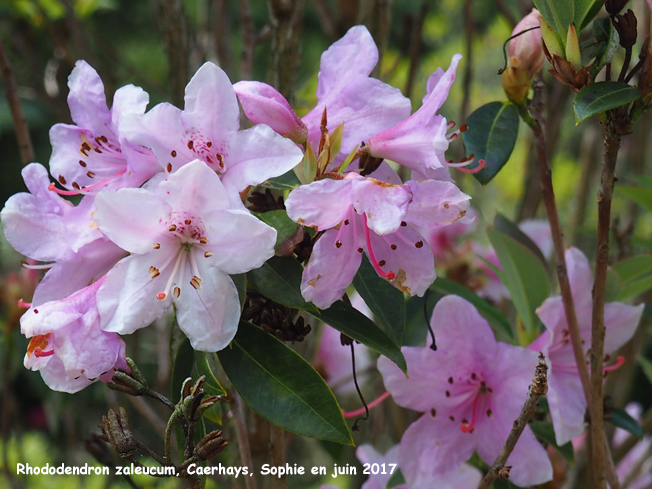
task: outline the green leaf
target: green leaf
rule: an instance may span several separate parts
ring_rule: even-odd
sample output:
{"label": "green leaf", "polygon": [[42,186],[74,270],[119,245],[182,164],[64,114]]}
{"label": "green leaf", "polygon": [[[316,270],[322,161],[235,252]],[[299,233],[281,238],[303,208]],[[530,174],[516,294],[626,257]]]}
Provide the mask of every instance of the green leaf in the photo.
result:
{"label": "green leaf", "polygon": [[340,151],[342,140],[344,126],[345,122],[343,122],[335,128],[332,132],[329,137],[330,143],[330,159],[329,163],[332,162]]}
{"label": "green leaf", "polygon": [[247,276],[253,287],[259,292],[270,299],[274,301],[289,307],[310,311],[317,311],[317,309],[313,304],[306,302],[301,294],[300,286],[303,269],[300,263],[295,259],[291,257],[281,257],[275,256],[270,259],[260,268],[247,272]]}
{"label": "green leaf", "polygon": [[354,308],[341,301],[336,301],[329,309],[321,310],[317,313],[310,311],[305,311],[316,318],[326,323],[337,330],[392,360],[403,372],[407,374],[407,365],[404,357],[399,348],[389,336],[389,335],[376,326],[372,321]]}
{"label": "green leaf", "polygon": [[508,321],[503,314],[465,286],[443,277],[438,277],[431,287],[431,289],[444,295],[448,295],[452,294],[463,298],[475,306],[481,316],[485,318],[499,338],[505,339],[510,342],[513,342],[514,336],[512,329]]}
{"label": "green leaf", "polygon": [[643,438],[643,431],[639,423],[621,407],[615,407],[611,401],[605,401],[605,407],[609,409],[605,409],[605,419],[614,425],[631,433],[639,438]]}
{"label": "green leaf", "polygon": [[646,254],[633,257],[619,262],[613,265],[612,268],[617,271],[623,284],[626,284],[652,272],[652,254]]}
{"label": "green leaf", "polygon": [[533,0],[536,6],[545,19],[555,30],[559,35],[560,39],[565,42],[568,28],[571,22],[573,22],[575,15],[574,2],[567,0]]}
{"label": "green leaf", "polygon": [[472,175],[484,186],[491,181],[507,162],[513,150],[517,137],[519,125],[519,118],[517,109],[512,103],[493,102],[480,107],[467,117],[468,130],[463,133],[463,139],[468,155],[474,154],[476,161],[485,160],[487,167]]}
{"label": "green leaf", "polygon": [[314,181],[316,175],[317,169],[317,159],[312,147],[308,144],[302,163],[301,167],[303,171],[303,175],[304,177],[302,183],[306,184]]}
{"label": "green leaf", "polygon": [[574,466],[574,451],[571,441],[561,446],[557,444],[552,423],[544,421],[531,421],[529,424],[536,437],[551,446],[561,454],[569,463],[571,467]]}
{"label": "green leaf", "polygon": [[[612,23],[609,17],[596,19],[593,23],[593,35],[598,47],[597,52],[595,55],[596,61],[591,68],[591,75],[594,79],[604,66],[612,61],[615,54],[620,47],[619,36]],[[590,64],[587,61],[586,65]]]}
{"label": "green leaf", "polygon": [[527,248],[509,236],[489,227],[487,233],[500,261],[503,279],[516,309],[525,327],[527,339],[532,340],[536,337],[540,322],[536,314],[536,310],[550,294],[550,286],[546,270],[538,258]]}
{"label": "green leaf", "polygon": [[230,348],[226,348],[218,353],[221,364],[230,380],[248,406],[264,418],[288,431],[301,435],[348,445],[354,444],[349,430],[336,399],[324,380],[306,360],[279,340],[250,323],[242,321]]}
{"label": "green leaf", "polygon": [[405,484],[406,482],[402,473],[400,469],[397,467],[396,469],[389,480],[387,484],[386,489],[392,489],[401,485]]}
{"label": "green leaf", "polygon": [[292,169],[285,174],[275,178],[267,180],[260,185],[260,187],[281,190],[291,190],[301,185],[301,183]]}
{"label": "green leaf", "polygon": [[600,10],[605,0],[575,0],[574,24],[578,29],[578,36],[582,30],[588,26]]}
{"label": "green leaf", "polygon": [[252,213],[257,217],[264,222],[275,229],[276,229],[277,233],[275,248],[279,246],[281,243],[294,235],[299,225],[290,219],[285,210],[280,209],[261,213]]}
{"label": "green leaf", "polygon": [[172,369],[171,382],[171,400],[176,403],[180,400],[181,388],[185,379],[192,376],[192,371],[194,364],[194,356],[195,352],[188,339],[180,329],[175,319],[172,329],[170,339],[171,365]]}
{"label": "green leaf", "polygon": [[632,186],[617,186],[615,189],[617,193],[630,199],[650,213],[652,213],[652,190],[647,188]]}
{"label": "green leaf", "polygon": [[620,291],[621,287],[621,281],[618,272],[612,268],[608,266],[605,288],[605,302],[611,302],[616,301]]}
{"label": "green leaf", "polygon": [[582,89],[575,97],[574,106],[576,125],[593,116],[614,108],[629,104],[640,97],[640,90],[625,83],[610,81],[606,81],[591,84]]}
{"label": "green leaf", "polygon": [[365,254],[359,269],[353,281],[353,285],[390,336],[394,341],[396,345],[401,346],[403,332],[405,328],[405,301],[403,293],[378,275]]}
{"label": "green leaf", "polygon": [[546,269],[546,260],[541,250],[528,236],[519,229],[517,225],[508,220],[504,215],[497,213],[494,219],[494,229],[507,235],[515,240],[530,250],[541,262]]}
{"label": "green leaf", "polygon": [[346,158],[339,166],[338,173],[343,174],[352,161],[358,150],[359,146],[360,145],[356,145],[355,147],[349,154]]}
{"label": "green leaf", "polygon": [[645,357],[641,355],[639,355],[638,357],[637,355],[637,360],[641,367],[649,383],[652,384],[652,361]]}
{"label": "green leaf", "polygon": [[243,309],[246,298],[246,274],[235,274],[230,276],[236,287],[239,297],[241,311]]}
{"label": "green leaf", "polygon": [[630,300],[652,289],[652,274],[643,278],[628,283],[620,288],[617,297],[616,295],[616,300],[620,302],[625,302]]}

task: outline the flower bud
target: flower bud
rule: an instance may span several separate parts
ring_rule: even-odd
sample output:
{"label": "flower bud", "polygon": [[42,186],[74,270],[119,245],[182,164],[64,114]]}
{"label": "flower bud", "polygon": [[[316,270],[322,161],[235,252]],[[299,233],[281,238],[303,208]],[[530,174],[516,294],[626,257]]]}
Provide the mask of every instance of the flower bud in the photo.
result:
{"label": "flower bud", "polygon": [[619,35],[620,44],[624,48],[631,48],[636,43],[637,33],[637,19],[634,13],[631,9],[628,9],[626,13],[621,15],[616,15],[613,20],[613,24]]}
{"label": "flower bud", "polygon": [[246,115],[254,124],[267,124],[276,132],[298,144],[304,144],[307,140],[308,130],[303,122],[292,109],[286,99],[272,87],[264,83],[252,81],[242,81],[235,84],[234,88]]}
{"label": "flower bud", "polygon": [[195,450],[195,454],[203,460],[208,460],[214,457],[220,453],[225,449],[229,442],[228,438],[222,437],[222,431],[213,431],[202,438],[197,444]]}
{"label": "flower bud", "polygon": [[137,446],[130,429],[126,411],[121,407],[117,415],[113,410],[109,410],[108,415],[103,417],[103,422],[100,426],[103,433],[107,438],[112,447],[118,452],[121,457],[126,458],[133,456],[136,452]]}
{"label": "flower bud", "polygon": [[629,0],[606,0],[605,8],[609,15],[613,16],[619,13]]}
{"label": "flower bud", "polygon": [[110,389],[125,393],[134,396],[141,396],[145,392],[146,388],[141,382],[125,372],[119,370],[116,371],[111,379],[111,382],[107,382],[106,384]]}
{"label": "flower bud", "polygon": [[540,27],[541,14],[534,8],[530,13],[521,20],[515,27],[512,33],[513,36],[529,29],[533,29],[518,36],[510,41],[509,48],[509,57],[508,66],[518,69],[527,71],[529,78],[533,77],[536,73],[542,69],[545,59],[542,47],[542,35]]}

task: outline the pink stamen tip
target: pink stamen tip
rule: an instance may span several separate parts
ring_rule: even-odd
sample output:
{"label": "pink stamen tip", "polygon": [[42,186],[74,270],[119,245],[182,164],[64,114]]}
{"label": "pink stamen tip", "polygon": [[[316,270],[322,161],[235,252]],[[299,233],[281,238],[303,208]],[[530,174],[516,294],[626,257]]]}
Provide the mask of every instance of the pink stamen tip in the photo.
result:
{"label": "pink stamen tip", "polygon": [[36,348],[34,351],[34,355],[37,357],[45,357],[53,355],[55,353],[54,350],[46,351],[44,351],[40,348]]}
{"label": "pink stamen tip", "polygon": [[48,190],[56,193],[60,195],[71,196],[80,194],[80,192],[63,190],[56,188],[55,184],[54,183],[50,183],[49,187],[48,185]]}
{"label": "pink stamen tip", "polygon": [[27,309],[31,308],[32,305],[33,304],[24,302],[22,299],[19,299],[17,304],[19,308],[23,308]]}
{"label": "pink stamen tip", "polygon": [[473,169],[463,168],[456,168],[460,171],[464,173],[471,174],[477,173],[487,166],[485,160],[480,160],[478,161],[478,165],[477,167]]}
{"label": "pink stamen tip", "polygon": [[164,292],[161,292],[157,294],[156,298],[159,300],[164,300],[167,296],[168,295]]}
{"label": "pink stamen tip", "polygon": [[394,272],[385,272],[381,269],[379,264],[375,257],[371,243],[370,237],[370,233],[369,228],[367,222],[367,218],[366,213],[363,214],[364,220],[365,237],[366,239],[367,249],[371,264],[380,276],[389,280],[394,280],[395,276]]}
{"label": "pink stamen tip", "polygon": [[[371,409],[378,405],[390,396],[390,392],[386,392],[367,405],[368,409]],[[359,416],[367,413],[364,407],[354,411],[350,412],[342,411],[343,417],[346,418],[350,418]]]}
{"label": "pink stamen tip", "polygon": [[618,356],[616,364],[609,366],[603,368],[604,371],[612,371],[617,369],[621,367],[625,362],[625,358],[622,356]]}

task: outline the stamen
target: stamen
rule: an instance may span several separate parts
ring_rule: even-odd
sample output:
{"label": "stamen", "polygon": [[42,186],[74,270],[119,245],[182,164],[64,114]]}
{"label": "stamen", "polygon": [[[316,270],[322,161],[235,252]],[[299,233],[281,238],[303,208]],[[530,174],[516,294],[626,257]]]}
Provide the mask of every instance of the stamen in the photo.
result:
{"label": "stamen", "polygon": [[160,249],[160,244],[158,243],[154,243],[153,245],[153,249]]}
{"label": "stamen", "polygon": [[208,244],[209,242],[209,240],[205,237],[200,237],[199,242],[202,244]]}
{"label": "stamen", "polygon": [[[390,396],[390,392],[385,392],[376,399],[367,405],[368,409],[372,409],[373,408],[381,403]],[[365,413],[365,409],[364,407],[354,411],[349,412],[342,410],[343,418],[350,418],[354,417],[359,416]]]}
{"label": "stamen", "polygon": [[179,253],[174,267],[169,279],[163,292],[157,293],[157,300],[164,300],[167,296],[171,287],[179,267],[181,260],[185,253],[185,250],[182,248]]}
{"label": "stamen", "polygon": [[36,348],[34,351],[34,355],[37,357],[45,357],[50,356],[55,354],[54,350],[44,351],[40,348]]}
{"label": "stamen", "polygon": [[482,159],[478,161],[478,165],[477,167],[473,169],[463,168],[456,168],[460,171],[464,173],[471,174],[477,173],[487,166],[486,161]]}
{"label": "stamen", "polygon": [[604,367],[603,366],[603,371],[606,372],[612,371],[617,369],[621,367],[625,362],[625,360],[624,356],[618,356],[616,364],[610,366]]}
{"label": "stamen", "polygon": [[205,257],[207,258],[213,256],[213,253],[210,251],[206,251],[204,254]]}
{"label": "stamen", "polygon": [[31,308],[32,304],[33,303],[27,303],[25,302],[21,299],[19,299],[17,303],[18,307],[27,309]]}
{"label": "stamen", "polygon": [[474,431],[474,427],[476,422],[476,416],[477,412],[478,402],[482,393],[483,392],[479,389],[474,400],[472,410],[472,417],[471,424],[464,422],[460,425],[460,428],[463,433],[471,433]]}
{"label": "stamen", "polygon": [[394,280],[396,275],[393,271],[385,272],[381,269],[374,255],[370,239],[370,235],[369,228],[367,222],[367,218],[366,214],[363,214],[364,219],[364,223],[365,235],[367,245],[367,249],[371,263],[376,271],[380,276],[389,280]]}
{"label": "stamen", "polygon": [[33,270],[42,270],[42,269],[46,270],[51,268],[55,266],[56,263],[43,264],[39,265],[32,265],[23,260],[21,260],[21,264],[22,268]]}

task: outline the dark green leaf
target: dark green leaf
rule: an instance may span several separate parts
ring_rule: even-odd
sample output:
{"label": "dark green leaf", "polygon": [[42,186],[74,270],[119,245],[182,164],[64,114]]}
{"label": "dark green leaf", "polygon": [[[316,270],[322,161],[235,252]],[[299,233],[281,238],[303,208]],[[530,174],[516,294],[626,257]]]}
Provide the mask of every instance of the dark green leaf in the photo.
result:
{"label": "dark green leaf", "polygon": [[621,282],[623,285],[628,283],[652,272],[652,255],[647,254],[645,255],[636,256],[619,262],[614,264],[612,268],[618,272]]}
{"label": "dark green leaf", "polygon": [[[597,51],[594,56],[596,60],[591,68],[591,74],[593,78],[599,73],[606,64],[611,62],[620,45],[619,40],[619,36],[612,23],[609,17],[595,19],[593,23],[593,35],[598,47]],[[587,66],[589,64],[587,59]]]}
{"label": "dark green leaf", "polygon": [[536,437],[551,446],[556,450],[568,461],[571,466],[574,466],[574,451],[571,441],[561,446],[557,445],[554,431],[552,423],[544,421],[532,421],[530,426]]}
{"label": "dark green leaf", "polygon": [[277,231],[277,237],[275,247],[278,247],[281,243],[295,234],[299,225],[290,219],[285,210],[275,210],[262,213],[254,213],[254,215]]}
{"label": "dark green leaf", "polygon": [[389,480],[387,484],[386,489],[392,489],[401,485],[405,484],[406,482],[402,473],[400,469],[396,467],[396,469]]}
{"label": "dark green leaf", "polygon": [[640,97],[640,90],[625,83],[610,81],[606,81],[591,84],[582,89],[575,97],[574,106],[576,126],[588,118],[606,111],[612,109],[631,103]]}
{"label": "dark green leaf", "polygon": [[621,281],[618,273],[613,268],[609,267],[607,270],[607,275],[605,287],[605,302],[611,302],[616,301],[620,291],[621,287]]}
{"label": "dark green leaf", "polygon": [[292,169],[285,174],[275,178],[267,180],[260,185],[260,187],[281,190],[291,190],[297,187],[301,184],[299,180]]}
{"label": "dark green leaf", "polygon": [[277,339],[251,324],[243,321],[239,326],[238,332],[230,347],[217,353],[221,364],[227,375],[245,402],[258,414],[288,431],[301,435],[349,445],[353,445],[351,434],[335,397],[322,378],[309,363],[293,350]]}
{"label": "dark green leaf", "polygon": [[301,265],[293,258],[272,257],[263,267],[250,271],[247,275],[253,287],[265,296],[283,305],[303,310],[315,317],[363,344],[394,361],[402,370],[406,372],[405,360],[399,348],[387,334],[361,313],[350,306],[339,300],[326,310],[320,310],[311,303],[304,301],[300,288],[302,269]]}
{"label": "dark green leaf", "polygon": [[401,370],[407,374],[407,367],[405,359],[399,348],[386,333],[379,328],[369,319],[357,310],[341,301],[336,301],[329,309],[321,310],[317,313],[310,311],[305,311],[313,316],[357,341],[392,360]]}
{"label": "dark green leaf", "polygon": [[236,274],[230,276],[234,283],[236,287],[238,293],[240,304],[241,310],[244,306],[244,303],[246,299],[246,274]]}
{"label": "dark green leaf", "polygon": [[643,432],[640,424],[621,407],[616,407],[608,401],[606,401],[604,406],[609,408],[605,410],[605,419],[614,425],[631,433],[639,438],[643,438]]}
{"label": "dark green leaf", "polygon": [[513,332],[509,323],[503,314],[469,289],[462,285],[446,278],[438,277],[430,288],[445,295],[453,294],[463,298],[473,304],[481,315],[485,318],[499,338],[512,342],[513,340]]}
{"label": "dark green leaf", "polygon": [[652,275],[645,276],[646,277],[636,280],[630,282],[620,288],[617,297],[616,295],[616,300],[622,302],[628,301],[652,289]]}
{"label": "dark green leaf", "polygon": [[637,356],[637,360],[641,367],[649,383],[652,384],[652,361],[645,357],[641,355]]}
{"label": "dark green leaf", "polygon": [[575,15],[574,2],[567,0],[534,0],[535,5],[548,23],[559,35],[565,45],[568,30],[570,23],[573,22]]}
{"label": "dark green leaf", "polygon": [[303,269],[299,262],[295,259],[291,257],[282,257],[274,256],[261,267],[247,273],[247,276],[253,287],[260,293],[274,301],[289,307],[310,311],[317,311],[317,309],[313,304],[306,302],[301,294],[300,286]]}
{"label": "dark green leaf", "polygon": [[207,396],[222,396],[226,395],[226,392],[220,384],[213,371],[209,362],[208,353],[204,352],[195,351],[194,358],[197,377],[204,375],[206,378],[204,385],[204,389],[206,392]]}
{"label": "dark green leaf", "polygon": [[617,193],[630,199],[650,213],[652,213],[652,190],[647,188],[631,186],[616,186],[615,189]]}
{"label": "dark green leaf", "polygon": [[536,410],[537,414],[538,413],[546,414],[550,412],[549,404],[548,403],[546,396],[540,396]]}
{"label": "dark green leaf", "polygon": [[489,228],[487,234],[496,252],[502,267],[502,277],[517,311],[525,327],[525,331],[528,339],[533,340],[536,335],[540,322],[536,314],[536,310],[550,294],[550,285],[546,271],[541,262],[530,250],[509,236],[493,229]]}
{"label": "dark green leaf", "polygon": [[354,279],[353,284],[360,295],[397,345],[401,345],[403,332],[405,328],[405,301],[403,293],[397,289],[387,281],[381,278],[370,263],[367,257],[363,255],[362,263]]}
{"label": "dark green leaf", "polygon": [[591,23],[601,8],[605,0],[575,0],[574,25],[576,26],[578,34]]}
{"label": "dark green leaf", "polygon": [[474,154],[476,161],[485,160],[487,167],[472,175],[484,186],[491,181],[507,162],[512,152],[517,138],[519,123],[518,111],[512,103],[492,102],[481,107],[474,111],[467,119],[468,130],[463,133],[464,142],[468,155]]}
{"label": "dark green leaf", "polygon": [[171,364],[172,369],[171,384],[171,398],[174,403],[179,402],[181,388],[186,378],[191,377],[194,363],[194,350],[190,344],[190,342],[184,334],[179,328],[175,320],[171,331],[170,342]]}
{"label": "dark green leaf", "polygon": [[528,236],[519,229],[517,225],[508,220],[504,215],[497,213],[494,219],[494,229],[503,233],[509,236],[530,250],[541,262],[546,269],[546,260],[541,250]]}

